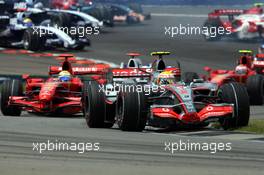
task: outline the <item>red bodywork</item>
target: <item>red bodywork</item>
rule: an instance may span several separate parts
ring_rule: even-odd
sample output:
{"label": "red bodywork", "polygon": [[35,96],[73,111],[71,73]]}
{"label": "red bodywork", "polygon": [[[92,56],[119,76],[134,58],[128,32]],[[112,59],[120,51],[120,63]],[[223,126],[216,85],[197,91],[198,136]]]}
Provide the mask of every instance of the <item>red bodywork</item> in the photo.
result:
{"label": "red bodywork", "polygon": [[253,63],[252,64],[253,69],[257,71],[257,73],[262,74],[264,74],[264,54],[257,54],[255,58],[254,59]]}
{"label": "red bodywork", "polygon": [[26,81],[25,96],[11,96],[10,98],[9,105],[21,106],[25,111],[29,111],[37,113],[54,113],[59,112],[66,115],[66,114],[70,115],[75,114],[81,112],[81,97],[82,83],[79,78],[74,78],[69,82],[61,82],[56,78],[50,78],[46,80],[37,78],[28,78]]}
{"label": "red bodywork", "polygon": [[165,119],[171,119],[180,121],[185,124],[197,124],[209,121],[209,119],[222,118],[220,117],[224,118],[228,116],[232,116],[233,112],[233,106],[229,105],[230,106],[223,106],[211,105],[207,105],[202,111],[198,112],[188,113],[186,110],[184,115],[176,113],[173,109],[174,108],[166,108],[160,107],[154,108],[153,107],[151,111],[155,117],[157,117]]}
{"label": "red bodywork", "polygon": [[[216,102],[208,102],[202,101],[196,102],[191,95],[190,91],[186,90],[184,86],[180,85],[173,85],[178,88],[173,88],[169,86],[164,88],[168,91],[172,92],[177,99],[179,105],[176,107],[172,105],[165,106],[159,105],[152,107],[151,110],[152,115],[156,118],[163,119],[170,119],[174,121],[178,121],[183,124],[200,124],[205,122],[209,122],[220,118],[230,117],[233,115],[234,109],[233,105],[231,104],[213,104]],[[199,103],[204,103],[203,107],[198,108],[194,106]],[[198,87],[195,89],[190,89],[193,91],[198,91],[203,90]],[[191,96],[187,101],[185,97],[190,95]],[[188,105],[193,105],[193,108]]]}
{"label": "red bodywork", "polygon": [[[263,13],[263,9],[260,7],[253,7],[251,8],[246,10],[236,9],[218,9],[208,14],[208,21],[217,19],[220,23],[220,26],[224,27],[226,30],[231,32],[232,33],[238,32],[238,28],[243,25],[244,22],[249,24],[248,25],[247,32],[250,33],[258,33],[263,32],[263,29],[260,30],[259,23],[263,23],[264,22],[262,19],[256,20],[249,20],[243,21],[239,19],[235,20],[234,21],[234,16],[243,15],[262,15]],[[227,16],[228,18],[228,20],[220,17]]]}
{"label": "red bodywork", "polygon": [[253,67],[253,57],[251,56],[241,56],[238,62],[238,66],[243,65],[247,67],[247,70],[245,74],[239,74],[234,70],[220,70],[222,69],[216,70],[211,70],[211,68],[207,67],[206,67],[203,69],[209,73],[209,77],[205,78],[211,82],[216,83],[220,86],[224,84],[229,82],[234,81],[245,84],[248,78],[249,77],[257,74]]}
{"label": "red bodywork", "polygon": [[[104,78],[105,72],[108,66],[104,65],[94,65],[82,67],[72,67],[72,64],[68,60],[72,60],[66,55],[62,55],[62,57],[65,57],[65,61],[63,62],[62,66],[51,66],[49,69],[49,74],[50,76],[47,80],[42,78],[31,78],[27,75],[22,76],[26,82],[24,96],[10,96],[9,105],[20,106],[23,110],[36,113],[47,114],[73,115],[82,112],[82,105],[81,101],[82,89],[83,84],[80,76],[85,75],[90,75],[90,77],[96,80],[100,83],[105,83],[106,79]],[[61,82],[59,79],[57,74],[62,70],[66,70],[70,72],[72,76],[71,80],[68,82]]]}

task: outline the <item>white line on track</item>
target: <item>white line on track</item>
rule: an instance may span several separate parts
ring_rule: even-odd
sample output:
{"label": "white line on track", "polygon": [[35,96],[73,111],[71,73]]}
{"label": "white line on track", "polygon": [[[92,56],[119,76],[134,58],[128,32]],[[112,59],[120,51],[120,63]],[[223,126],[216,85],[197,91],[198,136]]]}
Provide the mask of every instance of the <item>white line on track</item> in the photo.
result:
{"label": "white line on track", "polygon": [[151,13],[152,16],[167,17],[184,17],[199,18],[205,18],[209,15],[197,14],[180,14],[166,13]]}

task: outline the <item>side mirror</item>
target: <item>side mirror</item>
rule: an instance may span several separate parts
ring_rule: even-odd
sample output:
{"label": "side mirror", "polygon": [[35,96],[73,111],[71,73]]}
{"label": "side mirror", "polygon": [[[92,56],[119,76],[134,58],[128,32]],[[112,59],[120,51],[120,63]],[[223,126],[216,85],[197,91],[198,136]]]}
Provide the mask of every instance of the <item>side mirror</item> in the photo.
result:
{"label": "side mirror", "polygon": [[204,66],[204,71],[209,72],[213,71],[212,70],[212,68],[206,66],[205,68]]}

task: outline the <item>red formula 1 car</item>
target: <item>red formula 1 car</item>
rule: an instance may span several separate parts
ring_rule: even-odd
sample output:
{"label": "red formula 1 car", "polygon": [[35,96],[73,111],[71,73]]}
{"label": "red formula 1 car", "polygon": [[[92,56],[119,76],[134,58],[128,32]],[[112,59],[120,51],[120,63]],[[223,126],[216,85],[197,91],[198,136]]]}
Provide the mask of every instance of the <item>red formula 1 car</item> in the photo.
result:
{"label": "red formula 1 car", "polygon": [[258,3],[254,5],[256,6],[246,10],[236,9],[218,9],[208,14],[208,18],[204,24],[204,27],[209,28],[210,30],[204,34],[206,40],[212,41],[213,40],[218,40],[224,37],[230,37],[238,39],[256,39],[263,38],[264,26],[263,10],[262,7],[263,4]]}
{"label": "red formula 1 car", "polygon": [[[40,78],[31,78],[27,75],[22,76],[25,81],[25,87],[21,80],[15,79],[11,80],[7,80],[3,83],[1,91],[2,96],[1,99],[1,110],[3,115],[10,116],[20,116],[22,111],[26,111],[38,114],[49,115],[58,115],[69,116],[83,112],[82,111],[82,106],[83,90],[83,86],[88,83],[82,80],[85,80],[87,75],[100,74],[106,69],[103,65],[94,66],[76,67],[72,67],[71,61],[72,55],[61,55],[62,59],[64,59],[62,66],[51,66],[49,69],[49,73],[50,77],[48,79]],[[97,80],[101,83],[105,80],[102,75],[100,82],[98,76],[101,75],[96,75]],[[94,77],[89,77],[89,80],[93,78]]]}
{"label": "red formula 1 car", "polygon": [[253,69],[259,74],[264,75],[264,54],[257,54],[254,59],[253,63],[252,64]]}
{"label": "red formula 1 car", "polygon": [[250,103],[253,105],[262,105],[263,103],[263,99],[264,81],[263,76],[257,74],[257,72],[253,69],[252,64],[253,59],[252,52],[253,51],[246,50],[242,50],[239,52],[243,54],[240,58],[238,62],[238,66],[233,70],[213,70],[209,67],[205,67],[204,70],[208,72],[210,76],[205,78],[211,82],[216,83],[220,86],[226,83],[232,82],[236,82],[243,83],[247,88],[250,98]]}

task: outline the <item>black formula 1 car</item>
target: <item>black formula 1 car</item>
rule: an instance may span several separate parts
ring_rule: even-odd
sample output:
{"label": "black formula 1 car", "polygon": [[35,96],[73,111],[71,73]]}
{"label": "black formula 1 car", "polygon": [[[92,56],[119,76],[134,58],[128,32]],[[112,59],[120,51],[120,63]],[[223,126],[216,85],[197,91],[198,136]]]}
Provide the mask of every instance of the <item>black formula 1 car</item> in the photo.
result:
{"label": "black formula 1 car", "polygon": [[99,21],[92,17],[83,13],[75,12],[76,11],[60,10],[44,9],[37,5],[32,8],[27,6],[28,4],[23,3],[13,4],[0,4],[3,10],[0,17],[0,39],[1,37],[0,43],[2,46],[13,47],[22,47],[26,49],[35,51],[40,50],[46,47],[63,47],[67,49],[82,49],[86,46],[90,46],[90,41],[88,37],[92,34],[99,34],[100,26],[102,25]]}

